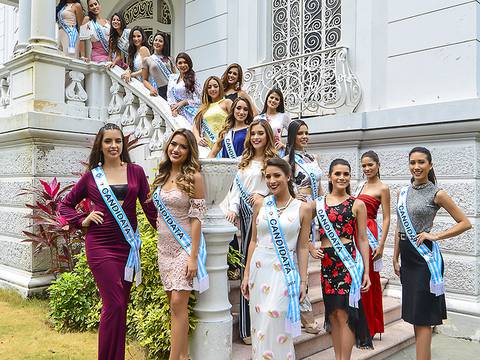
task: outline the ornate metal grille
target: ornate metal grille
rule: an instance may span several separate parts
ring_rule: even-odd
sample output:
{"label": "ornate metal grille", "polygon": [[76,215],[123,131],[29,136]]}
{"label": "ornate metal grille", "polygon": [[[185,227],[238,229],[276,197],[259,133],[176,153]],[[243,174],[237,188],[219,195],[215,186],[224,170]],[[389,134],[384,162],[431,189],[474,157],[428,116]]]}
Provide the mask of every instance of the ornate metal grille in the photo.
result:
{"label": "ornate metal grille", "polygon": [[153,19],[153,0],[145,0],[143,1],[139,1],[133,3],[125,9],[123,14],[125,19],[126,23],[129,24],[140,19]]}
{"label": "ornate metal grille", "polygon": [[272,60],[281,60],[290,57],[335,47],[339,41],[341,36],[341,0],[272,0]]}
{"label": "ornate metal grille", "polygon": [[350,69],[347,58],[348,49],[337,45],[341,38],[341,0],[272,0],[272,61],[249,68],[245,75],[247,90],[255,101],[257,106],[261,108],[267,92],[273,87],[281,88],[284,94],[286,109],[292,113],[296,113],[299,117],[313,115],[320,115],[354,111],[361,98],[361,89],[357,79]]}

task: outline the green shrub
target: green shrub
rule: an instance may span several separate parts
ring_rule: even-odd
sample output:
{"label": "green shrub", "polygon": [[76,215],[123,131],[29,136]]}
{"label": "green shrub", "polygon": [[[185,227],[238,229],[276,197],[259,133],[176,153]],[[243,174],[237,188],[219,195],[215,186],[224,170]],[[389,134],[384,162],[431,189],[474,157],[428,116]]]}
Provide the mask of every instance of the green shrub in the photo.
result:
{"label": "green shrub", "polygon": [[[139,342],[146,350],[148,359],[159,359],[168,358],[170,346],[170,309],[167,296],[161,284],[157,261],[157,231],[150,226],[143,212],[139,212],[138,217],[139,225],[142,241],[141,260],[142,266],[142,283],[139,287],[132,286],[131,299],[129,306],[127,320],[128,338]],[[56,329],[66,331],[83,331],[93,329],[98,326],[101,304],[94,280],[86,262],[86,257],[83,252],[78,258],[78,262],[72,272],[63,274],[49,287],[50,297],[50,318]],[[192,293],[189,304],[190,331],[195,328],[197,321],[193,316],[193,307],[195,303],[195,297]]]}
{"label": "green shrub", "polygon": [[94,329],[98,327],[99,319],[99,312],[101,308],[101,303],[95,282],[87,264],[85,253],[83,252],[75,258],[77,262],[72,272],[66,272],[60,275],[52,284],[49,288],[50,302],[50,319],[56,330],[63,331],[85,331]]}

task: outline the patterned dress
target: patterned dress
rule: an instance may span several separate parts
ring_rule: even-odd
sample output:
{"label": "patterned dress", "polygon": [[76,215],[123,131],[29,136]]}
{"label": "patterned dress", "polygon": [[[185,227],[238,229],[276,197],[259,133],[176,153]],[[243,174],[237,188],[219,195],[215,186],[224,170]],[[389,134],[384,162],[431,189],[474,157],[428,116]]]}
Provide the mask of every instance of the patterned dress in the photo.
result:
{"label": "patterned dress", "polygon": [[[157,246],[158,252],[158,262],[161,280],[165,291],[180,290],[193,290],[192,281],[186,280],[186,269],[189,256],[174,237],[161,216],[159,215],[157,220],[158,240]],[[162,200],[171,214],[187,233],[191,235],[191,218],[196,218],[202,221],[206,208],[205,199],[192,199],[183,191],[179,189],[165,190],[162,189],[160,195]]]}
{"label": "patterned dress", "polygon": [[[252,342],[252,360],[258,360],[272,359],[279,360],[295,360],[295,352],[291,335],[285,332],[285,319],[288,311],[289,297],[282,268],[277,256],[269,229],[264,207],[262,207],[257,217],[257,246],[254,251],[250,265],[249,289],[250,295],[250,307]],[[288,249],[292,252],[296,251],[298,237],[300,230],[300,211],[301,201],[294,199],[288,207],[279,215],[280,225],[288,245]]]}
{"label": "patterned dress", "polygon": [[[322,275],[321,276],[321,282],[325,308],[325,320],[324,327],[327,332],[331,331],[330,315],[337,310],[344,310],[348,316],[348,324],[351,330],[355,335],[357,347],[364,348],[373,348],[373,345],[363,307],[361,302],[359,302],[359,308],[354,308],[349,306],[349,296],[352,280],[350,273],[340,258],[335,251],[333,247],[323,247],[324,256],[321,262]],[[351,255],[354,260],[357,256],[355,247],[353,242],[356,224],[352,208],[356,198],[350,197],[341,203],[333,206],[325,205],[326,213],[336,232],[339,237],[352,240],[344,245],[347,250]],[[320,227],[320,238],[326,238],[324,229]]]}

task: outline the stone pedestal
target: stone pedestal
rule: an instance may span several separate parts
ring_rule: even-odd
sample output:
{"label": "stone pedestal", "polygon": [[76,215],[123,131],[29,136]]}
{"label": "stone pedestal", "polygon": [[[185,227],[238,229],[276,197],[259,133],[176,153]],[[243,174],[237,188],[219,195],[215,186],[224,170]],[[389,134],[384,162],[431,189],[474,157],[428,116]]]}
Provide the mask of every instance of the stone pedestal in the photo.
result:
{"label": "stone pedestal", "polygon": [[207,249],[207,269],[209,276],[210,286],[208,290],[197,296],[197,303],[194,309],[199,322],[190,342],[190,353],[193,359],[206,359],[229,360],[232,355],[232,317],[230,311],[231,305],[228,300],[227,255],[229,243],[237,229],[226,221],[222,212],[218,206],[227,193],[233,181],[237,168],[237,161],[227,159],[209,159],[202,161],[202,171],[204,178],[208,208],[203,228]]}

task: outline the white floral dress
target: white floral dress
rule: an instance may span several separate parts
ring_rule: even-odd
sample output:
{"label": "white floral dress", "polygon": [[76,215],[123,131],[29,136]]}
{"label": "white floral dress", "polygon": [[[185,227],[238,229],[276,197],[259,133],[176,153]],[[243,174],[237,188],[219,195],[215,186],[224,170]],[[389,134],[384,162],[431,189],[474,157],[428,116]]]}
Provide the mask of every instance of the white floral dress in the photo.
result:
{"label": "white floral dress", "polygon": [[[257,246],[254,251],[250,265],[249,289],[250,295],[250,307],[252,342],[252,360],[295,360],[295,352],[291,335],[285,332],[285,319],[288,311],[289,299],[285,278],[273,244],[268,225],[264,207],[262,207],[257,217]],[[298,237],[300,230],[300,211],[301,201],[294,199],[291,203],[279,216],[281,227],[287,242],[290,252],[296,251]]]}

